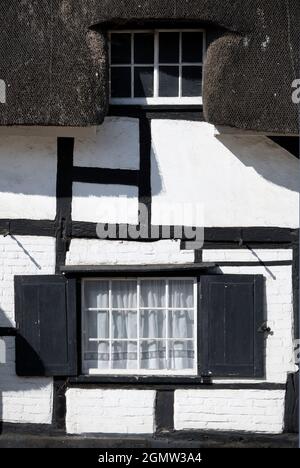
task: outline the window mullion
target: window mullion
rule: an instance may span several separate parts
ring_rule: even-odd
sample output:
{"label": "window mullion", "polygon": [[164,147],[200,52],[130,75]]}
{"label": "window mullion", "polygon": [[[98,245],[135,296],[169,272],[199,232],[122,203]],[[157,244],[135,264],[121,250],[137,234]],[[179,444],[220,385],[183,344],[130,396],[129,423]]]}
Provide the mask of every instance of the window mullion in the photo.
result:
{"label": "window mullion", "polygon": [[141,368],[141,357],[140,342],[141,344],[140,337],[140,319],[141,321],[140,314],[140,279],[138,279],[137,284],[137,369],[140,370]]}
{"label": "window mullion", "polygon": [[182,32],[180,32],[179,35],[179,98],[183,97],[182,96]]}
{"label": "window mullion", "polygon": [[196,278],[194,281],[194,340],[193,338],[194,344],[194,369],[196,373],[198,369],[198,345],[199,347],[198,338],[198,329],[199,325],[198,320],[198,306],[199,308],[198,301],[198,282]]}
{"label": "window mullion", "polygon": [[155,30],[154,37],[154,98],[158,98],[159,96],[159,32]]}
{"label": "window mullion", "polygon": [[134,33],[131,33],[131,97],[132,99],[135,97],[134,94]]}
{"label": "window mullion", "polygon": [[169,280],[166,280],[166,359],[167,369],[168,371],[170,367],[169,352],[169,308]]}
{"label": "window mullion", "polygon": [[109,284],[109,368],[112,369],[112,365],[113,361],[112,356],[112,340],[113,336],[112,331],[112,289],[112,282],[110,279]]}

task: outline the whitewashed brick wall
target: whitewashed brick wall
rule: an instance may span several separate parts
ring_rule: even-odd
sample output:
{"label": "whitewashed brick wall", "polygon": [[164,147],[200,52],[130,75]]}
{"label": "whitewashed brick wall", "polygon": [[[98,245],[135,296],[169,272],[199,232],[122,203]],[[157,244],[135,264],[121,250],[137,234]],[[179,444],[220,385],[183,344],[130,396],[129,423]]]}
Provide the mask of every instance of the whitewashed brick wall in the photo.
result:
{"label": "whitewashed brick wall", "polygon": [[[15,338],[3,338],[5,347],[3,361],[0,366],[0,417],[6,422],[51,424],[52,416],[52,395],[53,387],[51,379],[29,378],[17,378],[15,371]],[[19,236],[13,237],[9,236],[5,237],[0,236],[0,326],[5,327],[15,326],[14,305],[14,275],[32,275],[55,274],[55,239],[51,238]]]}
{"label": "whitewashed brick wall", "polygon": [[177,390],[175,394],[175,430],[186,430],[190,429],[225,431],[245,431],[261,433],[281,433],[283,429],[284,411],[284,403],[285,391],[278,390],[274,391],[264,390]]}
{"label": "whitewashed brick wall", "polygon": [[46,237],[15,236],[15,237],[8,236],[6,237],[0,236],[0,327],[15,326],[14,307],[14,275],[32,275],[55,274],[55,239]]}
{"label": "whitewashed brick wall", "polygon": [[121,434],[153,434],[155,424],[154,409],[156,392],[149,390],[131,390],[69,389],[66,394],[67,402],[67,415],[66,419],[67,431],[70,434],[100,433]]}
{"label": "whitewashed brick wall", "polygon": [[176,264],[193,263],[195,259],[194,251],[184,251],[180,250],[180,241],[165,240],[151,243],[120,241],[92,240],[73,240],[67,256],[67,265],[77,265],[106,264],[110,265],[159,264]]}
{"label": "whitewashed brick wall", "polygon": [[3,338],[5,349],[5,362],[0,363],[0,420],[10,423],[19,423],[23,424],[27,423],[36,424],[51,424],[52,418],[52,410],[53,388],[52,379],[36,378],[20,378],[15,375],[15,338]]}

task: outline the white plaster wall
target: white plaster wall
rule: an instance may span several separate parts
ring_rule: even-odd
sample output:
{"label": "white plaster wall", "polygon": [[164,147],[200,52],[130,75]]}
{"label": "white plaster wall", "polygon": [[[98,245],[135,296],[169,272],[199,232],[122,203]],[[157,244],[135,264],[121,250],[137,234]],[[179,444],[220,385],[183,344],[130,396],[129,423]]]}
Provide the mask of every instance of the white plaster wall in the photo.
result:
{"label": "white plaster wall", "polygon": [[179,390],[175,392],[174,412],[175,426],[176,430],[191,429],[225,431],[245,431],[261,433],[281,433],[283,429],[284,413],[284,405],[285,391],[253,390],[203,390]]}
{"label": "white plaster wall", "polygon": [[93,264],[104,265],[129,265],[164,264],[178,264],[193,263],[195,259],[194,251],[184,251],[180,249],[180,241],[165,240],[152,243],[100,240],[95,240],[75,239],[71,241],[70,249],[67,255],[66,265],[89,265]]}
{"label": "white plaster wall", "polygon": [[156,392],[151,390],[110,390],[94,389],[69,389],[66,393],[67,406],[66,427],[69,434],[103,433],[118,434],[153,434],[155,425],[154,410]]}
{"label": "white plaster wall", "polygon": [[140,167],[139,144],[139,119],[111,117],[107,117],[102,125],[96,128],[95,135],[89,138],[82,137],[75,140],[74,157],[74,162],[75,166],[119,169],[132,169],[136,170]]}
{"label": "white plaster wall", "polygon": [[10,218],[17,219],[54,219],[56,214],[56,182],[57,162],[56,137],[10,136],[1,136],[0,138],[0,163],[1,167],[0,176],[0,219]]}
{"label": "white plaster wall", "polygon": [[14,307],[14,275],[30,275],[55,274],[55,239],[46,237],[14,236],[16,237],[8,236],[6,237],[0,236],[0,327],[6,327],[15,326]]}
{"label": "white plaster wall", "polygon": [[78,183],[73,183],[72,217],[73,221],[80,221],[98,223],[107,223],[116,224],[123,223],[136,225],[138,222],[138,188],[129,186],[110,185]]}
{"label": "white plaster wall", "polygon": [[5,345],[5,362],[0,363],[0,420],[10,423],[33,424],[51,424],[52,420],[53,392],[53,388],[52,379],[38,378],[20,378],[15,375],[15,338],[2,338]]}
{"label": "white plaster wall", "polygon": [[[201,214],[189,215],[191,219],[187,224],[211,227],[246,226],[264,226],[299,227],[299,188],[300,184],[299,163],[297,159],[264,136],[239,136],[229,135],[214,137],[214,126],[201,122],[170,121],[152,121],[152,180],[153,200],[152,215],[154,224],[164,224],[165,216],[160,207],[176,204],[191,203],[204,209],[204,222]],[[182,224],[182,216],[180,210],[176,209],[174,224]]]}

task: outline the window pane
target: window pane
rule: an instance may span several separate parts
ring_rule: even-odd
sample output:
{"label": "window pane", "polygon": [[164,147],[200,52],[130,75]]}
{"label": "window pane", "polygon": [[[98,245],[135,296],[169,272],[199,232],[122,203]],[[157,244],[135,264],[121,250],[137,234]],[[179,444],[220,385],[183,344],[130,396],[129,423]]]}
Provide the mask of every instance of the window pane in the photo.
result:
{"label": "window pane", "polygon": [[135,67],[134,84],[134,96],[138,98],[153,97],[154,83],[154,67]]}
{"label": "window pane", "polygon": [[169,368],[173,370],[177,370],[194,369],[194,345],[192,341],[169,341]]}
{"label": "window pane", "polygon": [[87,308],[104,308],[104,309],[109,307],[109,281],[84,281],[84,306]]}
{"label": "window pane", "polygon": [[84,364],[85,368],[90,369],[101,369],[105,370],[109,369],[110,365],[109,352],[109,342],[103,342],[97,343],[92,341],[88,346],[87,350],[84,354]]}
{"label": "window pane", "polygon": [[154,64],[154,33],[136,33],[134,36],[134,62],[137,64]]}
{"label": "window pane", "polygon": [[182,62],[190,62],[194,63],[197,62],[201,63],[203,60],[203,32],[182,32]]}
{"label": "window pane", "polygon": [[117,34],[111,34],[111,64],[131,64],[131,34],[123,33]]}
{"label": "window pane", "polygon": [[170,280],[169,285],[169,307],[179,309],[186,308],[194,308],[194,281],[178,280]]}
{"label": "window pane", "polygon": [[137,312],[125,311],[113,311],[112,315],[113,327],[113,338],[122,339],[137,339]]}
{"label": "window pane", "polygon": [[159,63],[179,63],[179,33],[174,32],[170,33],[166,32],[159,34]]}
{"label": "window pane", "polygon": [[161,308],[166,306],[166,282],[163,280],[147,280],[145,281],[141,281],[140,291],[141,295],[140,299],[141,307],[150,308]]}
{"label": "window pane", "polygon": [[169,334],[170,338],[193,338],[194,334],[194,311],[182,311],[169,311]]}
{"label": "window pane", "polygon": [[138,359],[137,350],[137,342],[112,342],[112,365],[113,369],[137,369],[137,357]]}
{"label": "window pane", "polygon": [[120,68],[113,67],[111,70],[111,98],[131,98],[131,69],[128,67]]}
{"label": "window pane", "polygon": [[86,313],[87,328],[87,332],[88,338],[97,339],[109,339],[109,311],[104,311],[98,312],[90,311]]}
{"label": "window pane", "polygon": [[141,338],[164,338],[166,335],[166,315],[165,311],[157,311],[153,310],[149,311],[141,311],[140,318],[140,334]]}
{"label": "window pane", "polygon": [[142,342],[140,346],[141,348],[141,369],[148,370],[155,370],[166,369],[166,349],[165,342],[149,341],[146,342]]}
{"label": "window pane", "polygon": [[187,97],[197,97],[202,96],[202,67],[190,66],[184,66],[182,70],[182,96]]}
{"label": "window pane", "polygon": [[137,281],[112,281],[112,307],[118,309],[136,309],[137,305]]}
{"label": "window pane", "polygon": [[179,67],[169,66],[159,66],[159,97],[179,97]]}

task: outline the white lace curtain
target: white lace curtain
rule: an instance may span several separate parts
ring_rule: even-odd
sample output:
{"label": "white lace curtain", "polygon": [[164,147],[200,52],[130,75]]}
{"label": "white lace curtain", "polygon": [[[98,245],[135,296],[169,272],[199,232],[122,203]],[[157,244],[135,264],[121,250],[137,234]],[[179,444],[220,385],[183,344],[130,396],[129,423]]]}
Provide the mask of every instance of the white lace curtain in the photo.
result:
{"label": "white lace curtain", "polygon": [[194,362],[194,280],[171,280],[141,280],[138,287],[137,280],[119,281],[86,281],[84,289],[85,317],[85,366],[98,369],[133,370],[174,370],[193,369]]}

